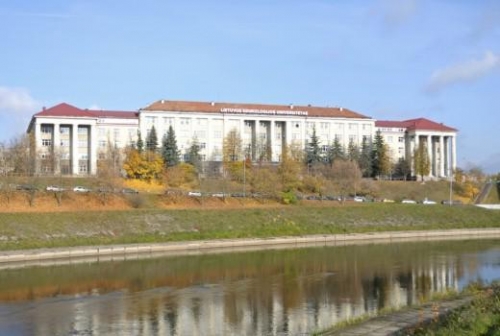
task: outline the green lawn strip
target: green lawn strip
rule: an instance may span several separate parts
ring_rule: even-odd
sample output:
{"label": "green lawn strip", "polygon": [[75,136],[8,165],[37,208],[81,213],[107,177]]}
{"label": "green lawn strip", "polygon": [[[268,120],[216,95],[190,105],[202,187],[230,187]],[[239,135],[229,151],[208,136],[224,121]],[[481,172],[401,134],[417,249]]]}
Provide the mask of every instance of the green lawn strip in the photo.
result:
{"label": "green lawn strip", "polygon": [[500,227],[500,212],[482,209],[472,206],[454,207],[437,205],[427,206],[420,205],[378,204],[373,203],[350,206],[320,207],[310,206],[295,206],[267,209],[201,210],[174,210],[140,209],[126,211],[39,213],[0,213],[0,250],[25,249],[37,248],[134,243],[145,243],[177,241],[284,236],[296,236],[318,234],[359,233],[407,230],[434,230],[438,229]]}

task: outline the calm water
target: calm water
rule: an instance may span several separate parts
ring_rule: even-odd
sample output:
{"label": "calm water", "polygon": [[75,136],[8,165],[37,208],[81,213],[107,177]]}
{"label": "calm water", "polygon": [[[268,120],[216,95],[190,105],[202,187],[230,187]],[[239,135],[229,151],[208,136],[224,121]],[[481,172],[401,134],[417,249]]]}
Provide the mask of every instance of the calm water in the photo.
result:
{"label": "calm water", "polygon": [[399,307],[416,303],[436,293],[452,289],[459,290],[472,281],[489,282],[500,277],[500,240],[468,240],[464,241],[401,243],[377,245],[319,247],[210,255],[154,258],[141,260],[94,262],[55,266],[0,270],[0,335],[250,335],[302,335],[326,328],[340,321],[387,307]]}

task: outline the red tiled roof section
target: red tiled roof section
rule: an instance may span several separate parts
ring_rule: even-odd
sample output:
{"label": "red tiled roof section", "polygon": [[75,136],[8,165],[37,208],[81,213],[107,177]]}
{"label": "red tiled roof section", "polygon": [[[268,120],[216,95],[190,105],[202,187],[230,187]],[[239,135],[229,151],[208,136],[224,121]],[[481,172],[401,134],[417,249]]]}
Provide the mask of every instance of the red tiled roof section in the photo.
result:
{"label": "red tiled roof section", "polygon": [[441,123],[438,123],[425,118],[419,118],[415,119],[401,121],[386,121],[380,120],[375,123],[376,127],[395,128],[405,128],[409,130],[426,130],[446,132],[457,132],[457,130]]}
{"label": "red tiled roof section", "polygon": [[91,113],[95,116],[101,118],[112,118],[131,119],[137,119],[138,117],[138,112],[124,111],[119,111],[99,110],[86,110]]}
{"label": "red tiled roof section", "polygon": [[80,109],[76,107],[66,103],[61,103],[50,108],[44,109],[40,112],[34,115],[37,117],[68,117],[91,118],[111,118],[134,119],[138,119],[138,112],[122,111],[91,110],[85,109]]}
{"label": "red tiled roof section", "polygon": [[447,132],[457,132],[457,129],[444,125],[445,124],[435,122],[425,118],[417,118],[419,119],[414,119],[403,121],[407,124],[407,128],[410,130],[427,130]]}
{"label": "red tiled roof section", "polygon": [[[321,107],[311,106],[289,105],[252,104],[226,103],[222,103],[177,101],[160,100],[155,102],[144,108],[141,110],[148,111],[163,111],[186,112],[220,113],[224,109],[269,110],[279,111],[286,115],[286,112],[307,112],[307,117],[327,117],[348,118],[371,119],[371,118],[345,108],[335,107]],[[254,114],[259,114],[257,110]],[[229,110],[227,113],[232,114]]]}
{"label": "red tiled roof section", "polygon": [[394,128],[405,128],[407,127],[407,123],[403,121],[390,121],[382,120],[378,120],[375,122],[375,126],[377,127]]}
{"label": "red tiled roof section", "polygon": [[47,116],[52,117],[88,117],[95,118],[95,116],[89,112],[68,104],[66,103],[61,103],[50,108],[44,109],[40,112],[34,115],[36,117],[40,116],[41,117]]}

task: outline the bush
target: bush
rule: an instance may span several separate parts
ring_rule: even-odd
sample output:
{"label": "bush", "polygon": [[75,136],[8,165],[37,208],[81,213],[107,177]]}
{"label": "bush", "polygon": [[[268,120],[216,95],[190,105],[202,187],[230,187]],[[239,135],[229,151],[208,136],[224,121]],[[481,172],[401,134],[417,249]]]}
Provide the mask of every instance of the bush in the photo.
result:
{"label": "bush", "polygon": [[131,195],[127,195],[126,198],[130,205],[134,208],[142,208],[146,207],[147,203],[146,199],[143,195],[139,194],[129,194]]}
{"label": "bush", "polygon": [[283,192],[281,196],[281,202],[284,204],[296,204],[297,202],[297,198],[296,194],[292,191],[288,191],[290,192]]}

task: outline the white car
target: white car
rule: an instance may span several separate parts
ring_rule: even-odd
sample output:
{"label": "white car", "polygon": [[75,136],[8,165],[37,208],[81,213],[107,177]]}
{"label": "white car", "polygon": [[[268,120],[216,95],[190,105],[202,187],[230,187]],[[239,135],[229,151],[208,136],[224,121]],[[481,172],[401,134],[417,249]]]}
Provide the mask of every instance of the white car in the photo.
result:
{"label": "white car", "polygon": [[91,190],[85,187],[81,186],[75,186],[73,189],[74,192],[79,192],[83,193],[90,192]]}
{"label": "white car", "polygon": [[364,202],[365,200],[365,198],[360,196],[356,196],[352,199],[356,202]]}
{"label": "white car", "polygon": [[188,196],[200,197],[202,196],[201,192],[195,191],[190,191],[189,193],[188,191]]}
{"label": "white car", "polygon": [[415,204],[418,203],[414,200],[410,199],[403,199],[401,202],[401,203],[406,204]]}
{"label": "white car", "polygon": [[46,187],[46,191],[54,191],[56,192],[65,191],[65,188],[53,185],[51,185]]}
{"label": "white car", "polygon": [[422,204],[428,205],[432,205],[436,204],[436,202],[428,199],[426,197],[422,202]]}

